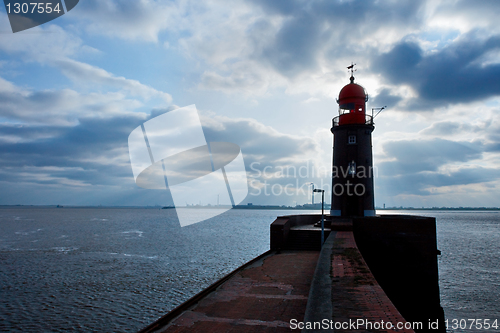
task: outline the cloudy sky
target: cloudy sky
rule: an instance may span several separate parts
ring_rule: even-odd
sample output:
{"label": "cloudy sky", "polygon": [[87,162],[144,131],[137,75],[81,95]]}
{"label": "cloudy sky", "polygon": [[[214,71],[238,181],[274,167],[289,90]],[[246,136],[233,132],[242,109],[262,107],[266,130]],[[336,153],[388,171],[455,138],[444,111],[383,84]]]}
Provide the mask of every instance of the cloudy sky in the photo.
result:
{"label": "cloudy sky", "polygon": [[[395,1],[267,0],[227,1],[82,0],[71,12],[41,26],[13,34],[3,7],[0,18],[0,204],[125,205],[166,205],[172,203],[169,191],[140,189],[134,182],[128,151],[128,134],[147,120],[176,108],[196,104],[207,140],[233,142],[241,147],[249,181],[249,194],[243,203],[295,205],[310,202],[309,182],[328,189],[332,154],[331,118],[338,114],[336,99],[340,89],[349,82],[348,64],[357,63],[356,82],[364,86],[370,97],[368,108],[388,106],[377,118],[373,135],[376,195],[376,206],[500,206],[500,27],[498,20],[500,1]],[[287,185],[288,193],[280,192]]]}

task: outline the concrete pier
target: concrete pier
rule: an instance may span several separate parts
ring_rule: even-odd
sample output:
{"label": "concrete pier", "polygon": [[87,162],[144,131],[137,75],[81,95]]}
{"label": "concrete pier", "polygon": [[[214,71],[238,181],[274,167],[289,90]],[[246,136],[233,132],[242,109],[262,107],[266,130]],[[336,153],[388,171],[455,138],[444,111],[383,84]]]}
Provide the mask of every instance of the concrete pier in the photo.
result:
{"label": "concrete pier", "polygon": [[[344,322],[348,319],[362,319],[395,320],[394,325],[403,318],[414,327],[416,332],[445,332],[444,323],[444,313],[440,303],[437,257],[440,253],[437,247],[435,218],[405,215],[382,215],[366,217],[342,217],[328,216],[325,225],[335,239],[329,238],[332,243],[332,262],[322,261],[322,255],[318,264],[323,267],[323,276],[327,266],[333,277],[330,287],[321,282],[321,290],[316,292],[315,296],[309,298],[310,303],[318,299],[319,295],[332,293],[332,305],[315,305],[316,310],[331,306],[332,310],[331,318],[336,322]],[[320,215],[280,216],[271,226],[271,249],[285,249],[304,248],[306,242],[313,242],[319,244],[319,228],[316,228],[316,236],[311,235],[311,228],[307,227],[309,235],[297,233],[292,237],[294,230],[302,229],[301,225],[305,226],[316,225]],[[315,321],[321,318],[317,316],[309,318],[306,314],[306,320]],[[322,314],[324,319],[329,314]]]}
{"label": "concrete pier", "polygon": [[[343,218],[329,217],[325,233],[328,237],[322,248],[320,242],[319,215],[279,216],[271,226],[271,250],[239,268],[139,332],[284,332],[298,331],[309,332],[444,332],[443,322],[444,316],[439,303],[439,291],[437,271],[437,255],[434,219],[408,216],[385,216],[358,218]],[[437,329],[429,329],[429,323],[436,323]]]}
{"label": "concrete pier", "polygon": [[299,321],[303,321],[308,299],[310,285],[313,277],[319,255],[319,251],[283,251],[279,253],[272,251],[254,262],[236,271],[229,279],[200,299],[187,302],[177,316],[166,316],[140,332],[167,332],[171,333],[190,332],[290,332],[290,320],[295,319]]}
{"label": "concrete pier", "polygon": [[325,318],[331,319],[329,327],[324,326],[318,329],[305,329],[301,332],[401,332],[415,332],[412,328],[413,324],[406,321],[379,285],[366,264],[357,247],[352,231],[332,231],[329,238],[323,247],[312,284],[304,321],[309,323],[324,322]]}

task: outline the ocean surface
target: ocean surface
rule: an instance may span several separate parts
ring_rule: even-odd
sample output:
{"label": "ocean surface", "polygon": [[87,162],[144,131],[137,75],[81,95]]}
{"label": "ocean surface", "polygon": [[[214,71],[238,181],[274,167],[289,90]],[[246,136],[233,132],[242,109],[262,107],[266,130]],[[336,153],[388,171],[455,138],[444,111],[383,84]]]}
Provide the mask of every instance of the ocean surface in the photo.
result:
{"label": "ocean surface", "polygon": [[[153,208],[66,208],[0,207],[0,332],[136,332],[218,279],[244,263],[269,249],[269,226],[278,215],[311,214],[315,211],[275,210],[232,210],[209,220],[182,228],[178,224],[174,210]],[[438,247],[443,253],[439,258],[441,302],[448,320],[457,319],[490,319],[491,324],[496,318],[500,323],[500,212],[390,211],[396,213],[432,216],[437,217]],[[500,329],[461,329],[459,327],[448,332],[496,332]]]}

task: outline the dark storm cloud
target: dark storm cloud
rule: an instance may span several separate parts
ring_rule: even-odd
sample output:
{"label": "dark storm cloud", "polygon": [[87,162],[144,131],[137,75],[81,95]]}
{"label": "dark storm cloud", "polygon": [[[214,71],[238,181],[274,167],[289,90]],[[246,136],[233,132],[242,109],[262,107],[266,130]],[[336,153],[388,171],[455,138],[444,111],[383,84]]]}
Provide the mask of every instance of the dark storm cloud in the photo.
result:
{"label": "dark storm cloud", "polygon": [[256,2],[267,14],[284,16],[285,21],[273,38],[269,39],[260,56],[264,60],[268,62],[281,74],[292,77],[302,72],[317,68],[319,58],[324,51],[327,57],[352,56],[364,49],[363,40],[378,30],[388,26],[411,25],[419,21],[419,10],[423,3],[416,1],[400,1],[396,3],[377,3],[358,0],[341,2],[335,1],[269,1],[257,0]]}
{"label": "dark storm cloud", "polygon": [[260,5],[269,13],[273,14],[288,15],[293,13],[297,11],[301,6],[302,1],[278,0],[273,1],[261,0],[252,1]]}
{"label": "dark storm cloud", "polygon": [[131,178],[131,171],[128,159],[127,137],[134,128],[141,124],[143,120],[137,114],[106,119],[79,119],[79,124],[71,127],[41,126],[32,126],[26,125],[20,126],[4,125],[0,126],[0,137],[6,137],[22,138],[21,142],[14,142],[6,141],[0,142],[0,165],[3,170],[0,180],[16,182],[27,181],[35,183],[50,183],[55,184],[68,179],[89,184],[109,184],[116,183],[123,178]]}
{"label": "dark storm cloud", "polygon": [[445,174],[437,172],[425,172],[394,176],[395,177],[382,177],[384,191],[389,195],[409,194],[420,195],[431,195],[435,192],[429,189],[448,186],[465,185],[485,183],[497,180],[500,176],[500,170],[493,168],[486,168],[478,166],[472,167],[463,167],[457,170]]}
{"label": "dark storm cloud", "polygon": [[38,139],[33,141],[16,143],[2,143],[0,146],[0,153],[15,153],[28,156],[39,155],[48,158],[55,158],[59,156],[87,157],[100,156],[103,150],[115,149],[117,144],[123,144],[123,137],[128,137],[128,134],[136,127],[142,123],[141,117],[133,115],[131,116],[119,116],[112,118],[105,119],[93,118],[88,119],[84,118],[79,119],[79,124],[75,126],[56,127],[52,126],[45,127],[24,125],[19,127],[5,126],[0,126],[0,135],[6,133],[26,139],[33,135],[33,133],[45,133],[51,137]]}
{"label": "dark storm cloud", "polygon": [[[46,91],[26,92],[19,89],[13,91],[5,90],[0,91],[0,100],[3,100],[0,104],[0,114],[2,117],[24,121],[29,120],[33,121],[46,120],[55,122],[65,120],[63,115],[61,115],[61,108],[68,108],[70,103],[67,102],[78,97],[77,93],[71,90],[51,91]],[[44,112],[39,111],[44,109]]]}
{"label": "dark storm cloud", "polygon": [[468,142],[458,142],[440,139],[432,140],[410,141],[409,140],[393,141],[384,144],[383,148],[387,156],[395,157],[396,161],[382,162],[378,164],[380,175],[387,176],[408,175],[428,171],[437,171],[438,168],[449,163],[458,162],[465,162],[482,157],[482,147],[479,143],[475,146]]}
{"label": "dark storm cloud", "polygon": [[494,143],[489,143],[485,145],[485,151],[488,152],[500,152],[500,142],[496,142]]}
{"label": "dark storm cloud", "polygon": [[397,104],[402,98],[398,96],[391,94],[389,89],[383,89],[375,98],[370,101],[372,105],[379,107],[388,106],[393,106]]}
{"label": "dark storm cloud", "polygon": [[500,123],[494,123],[489,127],[487,132],[486,133],[486,138],[488,141],[485,145],[485,151],[490,152],[500,152]]}
{"label": "dark storm cloud", "polygon": [[[16,193],[23,193],[19,188],[24,188],[25,198],[24,203],[34,200],[38,203],[52,204],[65,202],[63,192],[68,192],[72,199],[72,204],[78,204],[77,191],[84,191],[86,196],[80,204],[97,204],[101,201],[92,201],[91,189],[95,188],[97,198],[104,193],[126,192],[128,196],[123,202],[115,201],[103,201],[122,204],[134,202],[134,190],[137,196],[136,200],[155,198],[138,188],[134,182],[128,154],[128,136],[131,131],[148,119],[158,115],[166,110],[153,110],[149,118],[139,114],[118,115],[106,118],[80,118],[76,126],[17,125],[1,124],[0,129],[0,181],[4,188],[9,188]],[[294,165],[301,156],[319,148],[312,139],[281,134],[253,120],[215,118],[208,121],[204,128],[208,142],[222,141],[238,143],[241,147],[247,169],[251,171],[250,164],[255,161],[266,161],[260,166],[273,165]],[[30,188],[36,188],[40,193],[42,185],[49,186],[54,198],[59,198],[57,202],[52,201],[52,197],[35,198],[30,196]],[[0,195],[0,202],[12,203],[8,197]],[[124,198],[122,194],[116,197]],[[161,204],[168,204],[162,200]]]}
{"label": "dark storm cloud", "polygon": [[276,70],[285,75],[292,76],[305,70],[310,70],[316,68],[316,52],[321,41],[320,27],[319,22],[307,14],[303,14],[286,22],[276,36],[274,40],[263,52],[262,56],[269,61]]}
{"label": "dark storm cloud", "polygon": [[[478,124],[463,123],[454,121],[444,121],[435,123],[420,132],[421,134],[426,135],[442,136],[455,135],[459,133],[463,134],[468,133],[484,133],[489,135],[489,139],[495,139],[491,134],[497,133],[498,128],[492,125],[492,120],[487,120],[483,122]],[[499,141],[500,141],[500,138],[495,138]]]}
{"label": "dark storm cloud", "polygon": [[435,123],[420,132],[420,134],[427,136],[434,136],[439,137],[461,135],[464,137],[475,137],[479,135],[484,135],[484,139],[479,143],[480,138],[476,140],[476,146],[486,152],[500,152],[500,124],[491,119],[484,120],[486,121],[472,124],[470,123],[464,123],[453,121],[444,121]]}
{"label": "dark storm cloud", "polygon": [[[423,195],[434,194],[430,189],[447,186],[477,184],[498,180],[500,176],[500,169],[477,166],[471,166],[468,162],[482,157],[483,151],[488,151],[488,145],[478,142],[471,143],[467,142],[458,142],[441,139],[434,139],[430,140],[412,141],[406,140],[389,142],[383,145],[386,156],[395,157],[395,160],[377,163],[379,179],[378,183],[382,185],[388,195],[408,194]],[[457,128],[457,123],[451,123],[441,128],[446,131],[450,128]]]}
{"label": "dark storm cloud", "polygon": [[283,134],[276,131],[253,120],[241,119],[227,119],[223,124],[223,128],[220,127],[221,123],[213,122],[207,122],[203,124],[206,138],[209,142],[225,141],[235,143],[239,145],[243,154],[247,168],[253,162],[260,162],[264,161],[268,164],[273,165],[288,163],[309,153],[318,153],[319,149],[316,142],[310,138]]}
{"label": "dark storm cloud", "polygon": [[[316,1],[292,0],[267,1],[265,0],[254,0],[253,2],[261,6],[268,14],[277,14],[285,16],[297,16],[299,19],[303,13],[310,13],[317,20],[326,20],[332,23],[336,23],[337,29],[348,28],[353,33],[358,33],[360,29],[365,29],[370,26],[372,30],[384,24],[397,22],[409,24],[418,20],[419,10],[423,3],[409,0],[405,0],[396,2],[390,2],[382,1],[376,2],[360,0],[346,1],[314,0]],[[378,22],[378,26],[371,26],[372,22]],[[344,24],[348,24],[345,28]],[[346,29],[345,32],[350,31]]]}
{"label": "dark storm cloud", "polygon": [[320,148],[317,142],[311,138],[280,133],[251,119],[206,119],[202,120],[206,138],[208,142],[228,141],[239,145],[244,158],[249,184],[249,195],[245,201],[262,204],[291,204],[290,199],[283,199],[288,196],[296,196],[293,200],[307,201],[310,197],[310,183],[314,182],[317,186],[329,188],[331,181],[331,169],[326,167],[321,170],[321,165],[314,165],[313,157],[320,153]]}
{"label": "dark storm cloud", "polygon": [[0,123],[0,141],[32,141],[38,139],[50,137],[60,134],[65,131],[65,127],[55,126],[33,126],[21,124]]}
{"label": "dark storm cloud", "polygon": [[470,102],[500,95],[500,64],[482,64],[483,57],[492,51],[498,51],[500,47],[500,36],[494,36],[484,39],[478,39],[478,32],[470,32],[439,51],[425,55],[418,45],[410,41],[404,41],[393,47],[391,51],[383,54],[375,59],[372,67],[374,71],[379,71],[387,81],[393,84],[406,84],[412,86],[419,94],[418,101],[414,101],[413,109],[431,105],[436,106],[462,102]]}

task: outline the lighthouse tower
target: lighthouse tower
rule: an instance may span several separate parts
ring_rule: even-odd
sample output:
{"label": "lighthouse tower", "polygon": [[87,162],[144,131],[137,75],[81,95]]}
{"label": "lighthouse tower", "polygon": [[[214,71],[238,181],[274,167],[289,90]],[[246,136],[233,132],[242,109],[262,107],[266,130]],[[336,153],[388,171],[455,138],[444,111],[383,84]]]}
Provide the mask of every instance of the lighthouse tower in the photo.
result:
{"label": "lighthouse tower", "polygon": [[374,201],[372,143],[371,133],[374,129],[373,116],[366,114],[366,104],[368,96],[363,87],[354,82],[353,70],[354,64],[348,67],[351,71],[350,83],[344,86],[340,92],[338,100],[339,108],[339,115],[333,118],[331,130],[334,136],[333,145],[331,216],[375,216]]}

